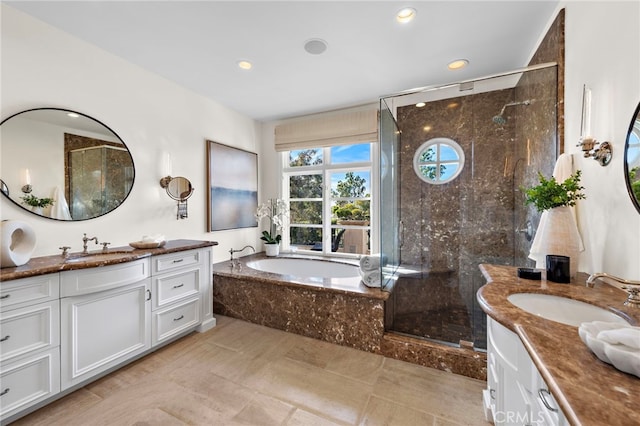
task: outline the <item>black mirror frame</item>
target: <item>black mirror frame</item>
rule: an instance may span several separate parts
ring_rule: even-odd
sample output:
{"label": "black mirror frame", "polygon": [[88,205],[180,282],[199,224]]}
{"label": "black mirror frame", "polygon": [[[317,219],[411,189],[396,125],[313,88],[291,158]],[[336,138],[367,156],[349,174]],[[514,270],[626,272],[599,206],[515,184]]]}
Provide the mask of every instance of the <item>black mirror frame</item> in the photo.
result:
{"label": "black mirror frame", "polygon": [[100,215],[84,219],[73,219],[69,220],[53,218],[38,214],[25,207],[10,197],[9,191],[3,180],[2,183],[2,187],[0,191],[5,197],[15,205],[29,213],[44,219],[54,220],[60,222],[80,222],[97,218],[108,214],[112,212],[122,205],[131,194],[135,181],[136,173],[135,164],[131,152],[120,136],[108,126],[99,120],[86,114],[76,111],[70,109],[53,107],[42,107],[38,108],[32,108],[18,112],[0,121],[0,126],[12,118],[25,113],[33,111],[50,110],[60,111],[77,114],[86,118],[92,120],[101,125],[112,133],[124,145],[129,153],[133,167],[133,174],[131,182],[131,188],[127,194],[116,207],[111,210]]}
{"label": "black mirror frame", "polygon": [[625,145],[624,155],[623,159],[624,167],[624,176],[629,196],[639,214],[640,212],[640,201],[636,198],[631,186],[631,182],[629,176],[629,164],[627,160],[631,134],[635,125],[635,122],[640,119],[640,102],[635,111],[630,124],[627,134]]}

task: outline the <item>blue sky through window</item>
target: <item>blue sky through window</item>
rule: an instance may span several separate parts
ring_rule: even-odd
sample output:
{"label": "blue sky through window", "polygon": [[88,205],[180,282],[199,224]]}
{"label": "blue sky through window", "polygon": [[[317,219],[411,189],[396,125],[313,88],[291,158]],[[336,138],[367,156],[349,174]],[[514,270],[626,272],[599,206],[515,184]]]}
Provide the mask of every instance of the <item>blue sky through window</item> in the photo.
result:
{"label": "blue sky through window", "polygon": [[371,157],[370,151],[371,151],[369,142],[364,144],[335,146],[331,147],[331,161],[333,164],[340,163],[346,163],[370,161]]}

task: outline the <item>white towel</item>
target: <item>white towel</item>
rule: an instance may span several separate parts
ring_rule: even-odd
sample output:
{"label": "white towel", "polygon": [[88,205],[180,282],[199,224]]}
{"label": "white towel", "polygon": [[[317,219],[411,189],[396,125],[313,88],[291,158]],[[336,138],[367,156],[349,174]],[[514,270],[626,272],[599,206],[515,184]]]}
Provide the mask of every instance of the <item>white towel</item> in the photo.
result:
{"label": "white towel", "polygon": [[377,270],[369,271],[363,271],[362,269],[358,269],[363,283],[368,287],[377,288],[381,288],[381,271]]}
{"label": "white towel", "polygon": [[625,326],[615,329],[601,331],[597,334],[597,338],[611,344],[618,344],[626,346],[633,349],[640,350],[640,327],[623,327]]}
{"label": "white towel", "polygon": [[53,194],[53,205],[51,206],[50,215],[51,218],[62,220],[72,220],[69,209],[66,199],[63,194],[61,189],[55,186]]}
{"label": "white towel", "polygon": [[[546,254],[560,254],[562,253],[546,253],[543,247],[544,242],[542,238],[545,233],[544,231],[547,226],[548,217],[548,211],[544,211],[541,215],[540,221],[533,240],[528,258],[536,261],[536,268],[541,269],[546,269]],[[573,163],[572,154],[563,153],[558,158],[554,167],[553,176],[557,182],[562,183],[572,175],[573,171]],[[584,245],[577,226],[574,209],[571,208],[572,212],[573,222],[571,225],[571,232],[576,234],[579,252],[584,251]],[[578,259],[572,259],[572,270],[576,269]]]}
{"label": "white towel", "polygon": [[362,271],[372,271],[380,269],[381,266],[384,266],[384,257],[379,254],[375,254],[373,255],[365,255],[360,258],[359,264]]}
{"label": "white towel", "polygon": [[164,241],[165,240],[165,236],[161,234],[156,234],[149,236],[145,235],[143,236],[141,242],[146,243],[160,243]]}

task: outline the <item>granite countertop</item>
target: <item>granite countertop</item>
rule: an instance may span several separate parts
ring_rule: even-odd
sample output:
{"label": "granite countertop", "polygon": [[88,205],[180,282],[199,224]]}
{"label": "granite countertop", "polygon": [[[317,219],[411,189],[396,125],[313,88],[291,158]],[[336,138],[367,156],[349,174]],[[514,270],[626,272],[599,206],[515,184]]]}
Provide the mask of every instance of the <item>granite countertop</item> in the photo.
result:
{"label": "granite countertop", "polygon": [[[242,268],[232,268],[231,261],[220,262],[213,265],[213,274],[228,277],[242,279],[248,278],[255,280],[272,284],[293,287],[311,287],[317,290],[338,293],[344,293],[366,298],[388,300],[389,293],[379,288],[370,288],[364,285],[359,277],[332,278],[302,277],[290,275],[284,275],[257,270],[247,266],[247,262],[263,259],[275,259],[271,257],[267,257],[263,252],[237,258]],[[329,262],[326,258],[318,256],[289,255],[285,254],[276,257],[280,259],[295,259],[324,261]],[[347,263],[357,267],[357,261],[342,260],[335,260],[336,262]]]}
{"label": "granite countertop", "polygon": [[70,253],[67,258],[60,255],[45,256],[32,258],[28,263],[20,266],[0,269],[0,282],[69,270],[73,270],[98,267],[114,264],[128,262],[147,257],[213,246],[219,243],[211,241],[191,240],[180,239],[167,241],[163,247],[150,249],[136,249],[130,246],[114,247],[107,250],[88,251],[94,257],[88,256],[86,260],[69,262],[68,260],[83,256],[81,252]]}
{"label": "granite countertop", "polygon": [[478,290],[477,297],[482,309],[492,318],[518,335],[564,413],[571,424],[594,425],[619,425],[640,424],[640,412],[638,408],[638,397],[640,393],[640,378],[620,371],[610,365],[599,360],[581,340],[578,334],[578,328],[545,319],[526,312],[507,301],[509,295],[515,293],[541,293],[557,295],[593,304],[607,309],[625,317],[633,325],[640,325],[640,309],[627,307],[622,304],[626,299],[626,292],[600,281],[592,288],[585,287],[586,274],[580,274],[569,284],[558,284],[544,280],[538,281],[517,278],[517,267],[482,264],[480,269],[489,283]]}

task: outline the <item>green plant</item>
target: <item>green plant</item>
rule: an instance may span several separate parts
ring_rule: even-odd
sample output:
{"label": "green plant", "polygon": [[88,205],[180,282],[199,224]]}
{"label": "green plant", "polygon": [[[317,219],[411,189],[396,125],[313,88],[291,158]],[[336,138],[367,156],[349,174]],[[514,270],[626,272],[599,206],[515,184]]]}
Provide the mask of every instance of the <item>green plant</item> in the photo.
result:
{"label": "green plant", "polygon": [[338,219],[343,220],[369,220],[369,212],[368,205],[360,205],[366,203],[362,201],[355,201],[357,202],[334,206],[333,212]]}
{"label": "green plant", "polygon": [[44,208],[50,205],[53,205],[53,199],[51,198],[39,198],[31,194],[29,194],[20,198],[23,200],[24,204],[34,207]]}
{"label": "green plant", "polygon": [[536,208],[539,212],[562,206],[574,206],[577,200],[586,198],[585,194],[579,192],[585,188],[580,185],[581,170],[578,170],[562,183],[558,183],[554,177],[547,179],[539,172],[538,175],[540,184],[523,190],[526,197],[525,204],[534,204]]}

